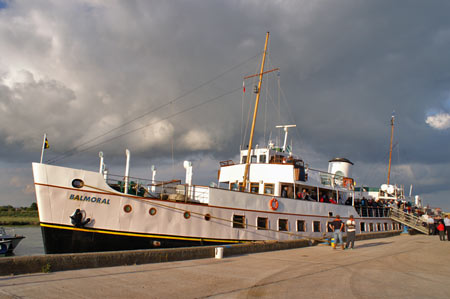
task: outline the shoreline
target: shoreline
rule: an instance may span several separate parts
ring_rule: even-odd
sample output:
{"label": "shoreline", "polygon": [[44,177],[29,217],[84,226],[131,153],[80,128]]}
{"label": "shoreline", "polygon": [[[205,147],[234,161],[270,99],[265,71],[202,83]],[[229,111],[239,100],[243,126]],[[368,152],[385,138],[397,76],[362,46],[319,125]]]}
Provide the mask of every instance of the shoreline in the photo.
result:
{"label": "shoreline", "polygon": [[0,226],[39,226],[39,218],[37,217],[22,217],[4,216],[0,216]]}

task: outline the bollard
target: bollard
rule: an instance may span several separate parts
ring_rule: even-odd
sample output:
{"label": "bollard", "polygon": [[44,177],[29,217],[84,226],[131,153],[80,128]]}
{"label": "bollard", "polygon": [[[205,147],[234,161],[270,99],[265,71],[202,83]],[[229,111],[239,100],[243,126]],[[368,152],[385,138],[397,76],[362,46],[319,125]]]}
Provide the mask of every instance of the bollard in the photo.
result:
{"label": "bollard", "polygon": [[223,258],[223,254],[224,248],[222,247],[216,247],[215,250],[215,258],[217,259],[221,259]]}
{"label": "bollard", "polygon": [[336,247],[336,242],[335,238],[331,238],[331,245],[334,250]]}

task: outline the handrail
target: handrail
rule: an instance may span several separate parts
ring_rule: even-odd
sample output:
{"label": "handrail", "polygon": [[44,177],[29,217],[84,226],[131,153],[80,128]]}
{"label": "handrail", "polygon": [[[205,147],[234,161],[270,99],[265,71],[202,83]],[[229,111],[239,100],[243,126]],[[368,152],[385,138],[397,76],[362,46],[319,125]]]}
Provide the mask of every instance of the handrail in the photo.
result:
{"label": "handrail", "polygon": [[393,207],[391,207],[390,212],[390,218],[407,226],[425,234],[428,234],[428,229],[422,225],[423,221],[421,218],[416,216],[412,214],[407,213],[400,209]]}

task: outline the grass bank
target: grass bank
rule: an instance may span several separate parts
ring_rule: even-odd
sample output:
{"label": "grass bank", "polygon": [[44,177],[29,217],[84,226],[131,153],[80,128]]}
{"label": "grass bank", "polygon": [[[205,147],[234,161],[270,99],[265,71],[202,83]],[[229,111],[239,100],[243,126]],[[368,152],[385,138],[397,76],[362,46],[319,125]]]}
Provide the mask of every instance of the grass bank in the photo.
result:
{"label": "grass bank", "polygon": [[0,216],[0,226],[10,226],[31,225],[39,225],[39,220],[38,216],[33,217],[27,216]]}
{"label": "grass bank", "polygon": [[20,225],[39,225],[39,221],[37,207],[34,202],[30,207],[25,207],[17,208],[10,206],[0,206],[0,225],[4,226],[5,225],[11,225],[15,226]]}

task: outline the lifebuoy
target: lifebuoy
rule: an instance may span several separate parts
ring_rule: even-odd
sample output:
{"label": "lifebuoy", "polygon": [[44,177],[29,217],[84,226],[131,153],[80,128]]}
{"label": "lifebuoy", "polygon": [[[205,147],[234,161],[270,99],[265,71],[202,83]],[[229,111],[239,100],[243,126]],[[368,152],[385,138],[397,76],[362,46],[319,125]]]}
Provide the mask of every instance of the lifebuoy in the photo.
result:
{"label": "lifebuoy", "polygon": [[277,210],[279,205],[279,203],[276,198],[272,198],[269,202],[269,207],[273,210]]}

